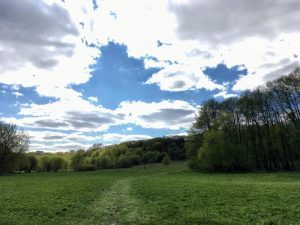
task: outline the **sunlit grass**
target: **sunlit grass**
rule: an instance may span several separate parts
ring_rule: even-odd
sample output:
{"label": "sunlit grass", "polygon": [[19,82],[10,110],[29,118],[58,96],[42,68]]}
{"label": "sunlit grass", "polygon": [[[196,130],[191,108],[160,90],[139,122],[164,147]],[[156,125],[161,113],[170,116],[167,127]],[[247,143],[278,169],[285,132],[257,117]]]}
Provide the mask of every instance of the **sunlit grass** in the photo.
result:
{"label": "sunlit grass", "polygon": [[41,173],[13,175],[0,177],[0,224],[7,225],[14,224],[18,225],[29,224],[154,224],[300,224],[300,173],[220,174],[203,174],[189,171],[183,164],[172,164],[168,166],[154,165],[140,166],[129,169],[125,169],[88,172]]}

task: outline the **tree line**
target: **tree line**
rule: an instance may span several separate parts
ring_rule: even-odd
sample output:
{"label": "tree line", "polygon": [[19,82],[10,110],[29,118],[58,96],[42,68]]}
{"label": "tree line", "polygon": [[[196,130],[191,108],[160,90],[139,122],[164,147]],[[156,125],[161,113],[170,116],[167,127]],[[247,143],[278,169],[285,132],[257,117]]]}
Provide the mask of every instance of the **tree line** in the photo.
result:
{"label": "tree line", "polygon": [[91,148],[88,150],[80,150],[74,153],[71,159],[71,166],[74,170],[79,171],[120,168],[128,168],[136,165],[154,163],[161,163],[166,165],[173,161],[183,160],[186,159],[185,146],[185,137],[181,136],[174,136],[174,137],[152,138],[154,139],[136,141],[126,142],[114,145]]}
{"label": "tree line", "polygon": [[238,171],[261,170],[293,170],[299,168],[300,154],[300,70],[296,69],[295,71],[289,74],[256,89],[252,91],[246,91],[238,97],[228,98],[221,102],[212,99],[203,103],[190,130],[187,145],[187,153],[189,157],[189,166],[194,169],[217,171]]}
{"label": "tree line", "polygon": [[28,151],[29,139],[28,135],[22,130],[15,125],[11,124],[7,124],[0,121],[0,174],[12,172],[27,172],[29,173],[33,171],[54,171],[63,170],[68,168],[68,161],[64,155],[64,153],[50,154],[39,154],[31,152],[26,152]]}
{"label": "tree line", "polygon": [[29,138],[23,130],[17,128],[17,126],[0,122],[0,174],[14,172],[45,172],[65,170],[67,169],[79,171],[120,168],[126,168],[141,164],[158,163],[169,164],[173,160],[182,160],[186,159],[185,146],[185,137],[179,136],[156,138],[145,140],[126,142],[119,144],[107,146],[93,145],[90,149],[66,152],[50,153],[38,152],[28,152]]}

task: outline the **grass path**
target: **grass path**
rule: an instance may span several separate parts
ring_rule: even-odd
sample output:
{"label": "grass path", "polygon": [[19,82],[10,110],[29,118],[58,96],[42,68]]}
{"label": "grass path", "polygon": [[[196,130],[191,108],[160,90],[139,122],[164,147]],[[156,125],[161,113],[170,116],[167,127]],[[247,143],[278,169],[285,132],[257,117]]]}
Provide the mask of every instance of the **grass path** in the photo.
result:
{"label": "grass path", "polygon": [[0,225],[126,225],[238,225],[242,224],[249,225],[275,224],[280,225],[300,225],[300,177],[300,173],[262,173],[240,174],[207,174],[197,173],[187,170],[184,164],[173,164],[167,167],[159,165],[148,165],[145,171],[142,166],[128,169],[110,170],[90,172],[40,173],[30,174],[20,174],[0,177]]}
{"label": "grass path", "polygon": [[[150,217],[148,217],[147,213],[142,211],[141,202],[135,198],[131,193],[131,181],[135,178],[121,178],[123,179],[116,180],[109,190],[107,190],[101,198],[96,201],[91,205],[91,209],[96,217],[93,218],[93,221],[88,221],[89,224],[114,225],[149,224]],[[84,224],[87,222],[86,220]]]}

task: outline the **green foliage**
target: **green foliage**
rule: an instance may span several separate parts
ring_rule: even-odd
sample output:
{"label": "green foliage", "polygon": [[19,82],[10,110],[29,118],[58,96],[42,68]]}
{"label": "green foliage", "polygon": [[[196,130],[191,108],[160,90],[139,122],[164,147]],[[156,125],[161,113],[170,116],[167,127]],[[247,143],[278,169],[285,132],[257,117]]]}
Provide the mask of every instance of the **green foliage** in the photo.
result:
{"label": "green foliage", "polygon": [[72,156],[71,161],[71,165],[75,171],[88,171],[95,170],[96,168],[96,166],[90,161],[92,161],[89,156],[90,156],[91,152],[86,152],[83,150],[79,150]]}
{"label": "green foliage", "polygon": [[[19,160],[21,156],[24,152],[28,150],[28,146],[29,140],[28,136],[22,131],[18,129],[15,125],[10,124],[6,124],[0,121],[0,174],[8,172],[12,172],[17,166],[16,164],[21,161]],[[21,165],[24,166],[26,165]]]}
{"label": "green foliage", "polygon": [[169,155],[167,155],[163,158],[162,162],[163,163],[161,164],[166,166],[170,164],[171,163],[171,159],[170,159]]}
{"label": "green foliage", "polygon": [[51,170],[57,172],[58,170],[62,170],[67,168],[67,160],[66,162],[63,158],[56,156],[54,158],[53,156],[50,160],[50,164]]}
{"label": "green foliage", "polygon": [[198,152],[199,148],[203,145],[203,135],[202,133],[200,134],[195,134],[189,135],[187,140],[188,140],[185,145],[186,151],[188,153],[186,153],[189,160],[188,161],[188,167],[194,170],[198,170],[199,168]]}
{"label": "green foliage", "polygon": [[268,83],[266,87],[260,87],[253,91],[246,91],[238,98],[229,98],[220,103],[214,100],[210,100],[204,103],[200,109],[196,120],[191,129],[186,146],[189,159],[189,164],[190,168],[216,171],[234,171],[257,170],[292,170],[297,169],[297,163],[300,159],[300,70],[296,70],[295,72],[274,81]]}
{"label": "green foliage", "polygon": [[38,170],[41,171],[46,172],[50,172],[51,170],[51,163],[50,159],[52,159],[48,156],[44,156],[40,157],[38,164]]}
{"label": "green foliage", "polygon": [[37,166],[38,162],[35,156],[31,154],[20,154],[15,162],[15,170],[19,171],[21,173],[22,171],[30,173],[31,172],[37,170]]}
{"label": "green foliage", "polygon": [[138,164],[160,163],[166,155],[169,155],[172,160],[184,160],[186,156],[184,145],[185,143],[185,138],[180,136],[175,136],[173,137],[156,138],[148,140],[136,141],[127,142],[115,145],[105,146],[100,146],[94,147],[86,151],[80,150],[74,153],[71,158],[71,166],[74,170],[79,171],[93,170],[100,169],[123,168],[128,168]]}
{"label": "green foliage", "polygon": [[38,162],[37,158],[33,155],[32,154],[28,154],[27,157],[29,160],[30,161],[29,166],[27,169],[27,172],[35,171],[37,168]]}
{"label": "green foliage", "polygon": [[40,172],[48,172],[52,171],[57,172],[60,170],[66,170],[68,167],[68,163],[63,157],[55,155],[50,155],[52,154],[48,155],[41,156],[38,160],[37,170]]}
{"label": "green foliage", "polygon": [[26,171],[27,172],[29,170],[30,166],[31,163],[29,158],[25,155],[27,154],[23,154],[19,155],[19,156],[15,162],[15,170],[19,171],[21,173],[22,171]]}

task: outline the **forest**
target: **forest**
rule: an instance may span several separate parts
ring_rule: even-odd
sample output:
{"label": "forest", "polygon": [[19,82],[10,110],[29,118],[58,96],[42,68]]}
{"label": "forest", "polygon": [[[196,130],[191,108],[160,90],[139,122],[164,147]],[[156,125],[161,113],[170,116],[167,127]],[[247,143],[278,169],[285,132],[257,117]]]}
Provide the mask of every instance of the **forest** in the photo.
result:
{"label": "forest", "polygon": [[223,171],[240,171],[263,170],[290,170],[299,169],[300,151],[300,70],[296,69],[294,72],[266,84],[252,91],[247,91],[235,98],[229,98],[221,102],[212,99],[205,102],[201,107],[194,123],[190,131],[187,147],[190,168],[198,170]]}
{"label": "forest", "polygon": [[173,136],[143,140],[126,142],[118,144],[106,146],[95,144],[86,150],[81,149],[74,151],[59,152],[53,153],[37,151],[28,152],[28,147],[29,139],[25,132],[10,124],[0,123],[0,173],[17,172],[48,172],[52,171],[56,172],[64,170],[89,171],[103,169],[128,168],[137,165],[155,163],[162,163],[166,165],[173,161],[186,160],[185,143],[186,137],[182,136]]}

